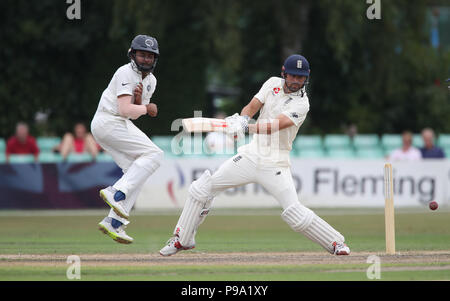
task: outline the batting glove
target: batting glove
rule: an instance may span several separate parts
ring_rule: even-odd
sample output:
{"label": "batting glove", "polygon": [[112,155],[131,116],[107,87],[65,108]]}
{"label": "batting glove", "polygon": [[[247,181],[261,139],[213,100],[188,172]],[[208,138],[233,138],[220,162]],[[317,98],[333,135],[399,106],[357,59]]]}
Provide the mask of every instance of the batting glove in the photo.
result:
{"label": "batting glove", "polygon": [[248,134],[248,126],[249,116],[240,116],[239,114],[235,113],[235,114],[224,119],[227,121],[227,128],[226,133],[230,135],[233,135],[236,140],[238,140],[244,137],[247,132]]}

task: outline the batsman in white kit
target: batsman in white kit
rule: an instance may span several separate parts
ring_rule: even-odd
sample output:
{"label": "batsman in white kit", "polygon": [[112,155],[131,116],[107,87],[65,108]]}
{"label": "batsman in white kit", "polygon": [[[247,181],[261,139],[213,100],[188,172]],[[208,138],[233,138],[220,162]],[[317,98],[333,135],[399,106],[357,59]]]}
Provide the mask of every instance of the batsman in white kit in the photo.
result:
{"label": "batsman in white kit", "polygon": [[[212,174],[208,171],[204,172],[199,179],[193,182],[189,188],[189,195],[185,203],[184,208],[173,233],[166,246],[159,251],[162,256],[170,256],[182,250],[187,250],[195,247],[195,237],[198,227],[204,220],[209,212],[213,199],[221,192],[229,188],[252,183],[257,183],[263,186],[271,195],[277,199],[283,209],[281,217],[294,231],[304,235],[321,246],[331,254],[340,255],[350,255],[350,249],[344,242],[344,236],[332,227],[325,221],[299,202],[290,169],[289,153],[292,148],[292,143],[309,110],[309,102],[305,88],[310,72],[309,63],[302,55],[293,54],[286,59],[282,68],[281,78],[273,77],[266,81],[260,90],[249,103],[242,109],[241,113],[225,118],[226,124],[225,130],[228,134],[241,137],[248,133],[253,134],[252,142],[239,148],[237,154],[222,164],[217,171]],[[249,120],[260,110],[257,122],[249,124]]]}
{"label": "batsman in white kit", "polygon": [[163,157],[163,151],[156,146],[130,119],[136,119],[141,116],[147,114],[154,118],[157,114],[157,105],[149,102],[156,88],[156,79],[153,74],[159,55],[159,48],[156,38],[144,35],[139,35],[134,38],[128,51],[129,63],[120,67],[115,73],[107,88],[103,92],[96,112],[91,124],[91,131],[95,139],[106,152],[110,154],[115,162],[123,170],[123,175],[116,183],[100,191],[100,196],[111,209],[108,216],[99,223],[99,229],[117,242],[126,244],[133,243],[133,238],[126,234],[125,228],[129,223],[129,214],[145,182],[158,168]]}

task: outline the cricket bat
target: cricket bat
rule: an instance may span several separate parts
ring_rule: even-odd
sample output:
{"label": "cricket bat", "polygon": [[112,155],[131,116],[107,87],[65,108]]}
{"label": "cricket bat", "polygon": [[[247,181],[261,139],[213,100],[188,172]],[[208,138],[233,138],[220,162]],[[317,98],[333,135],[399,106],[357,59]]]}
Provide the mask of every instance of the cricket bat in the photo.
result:
{"label": "cricket bat", "polygon": [[212,118],[200,117],[195,117],[193,118],[187,118],[182,120],[183,129],[187,132],[191,133],[210,132],[225,132],[227,127],[227,122],[223,119]]}

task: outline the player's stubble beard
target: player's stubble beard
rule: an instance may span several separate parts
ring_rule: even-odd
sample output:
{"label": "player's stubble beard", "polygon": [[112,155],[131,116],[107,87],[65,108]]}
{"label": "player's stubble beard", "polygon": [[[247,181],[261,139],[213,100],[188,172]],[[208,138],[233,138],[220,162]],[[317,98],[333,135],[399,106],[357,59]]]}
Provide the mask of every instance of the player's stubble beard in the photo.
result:
{"label": "player's stubble beard", "polygon": [[150,74],[150,70],[152,66],[153,65],[155,60],[154,59],[150,60],[147,64],[146,60],[138,59],[136,58],[138,57],[134,57],[135,64],[145,68],[149,70],[149,71],[143,71],[141,70],[143,80],[148,74]]}
{"label": "player's stubble beard", "polygon": [[285,82],[284,89],[285,93],[294,93],[298,91],[302,88],[303,85],[299,83],[293,82],[295,83],[290,82],[290,84],[286,79]]}
{"label": "player's stubble beard", "polygon": [[[148,70],[150,69],[153,63],[153,62],[150,64],[143,63],[140,65]],[[144,78],[151,72],[149,71],[141,71],[142,73],[142,77]]]}
{"label": "player's stubble beard", "polygon": [[304,87],[306,80],[306,79],[301,82],[295,81],[289,81],[287,76],[283,73],[282,72],[282,76],[284,80],[284,88],[283,86],[284,91],[287,95],[289,93],[293,93],[297,92]]}

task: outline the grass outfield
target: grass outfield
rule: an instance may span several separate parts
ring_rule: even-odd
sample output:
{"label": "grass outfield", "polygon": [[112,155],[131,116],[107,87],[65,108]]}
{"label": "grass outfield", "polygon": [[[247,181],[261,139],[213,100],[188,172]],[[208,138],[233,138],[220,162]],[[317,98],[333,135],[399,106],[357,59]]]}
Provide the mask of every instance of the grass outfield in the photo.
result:
{"label": "grass outfield", "polygon": [[384,256],[384,215],[379,211],[364,213],[355,212],[335,214],[325,210],[316,212],[344,235],[353,253],[345,258],[328,255],[322,248],[291,230],[283,221],[277,211],[261,211],[261,215],[229,215],[227,211],[218,211],[210,216],[201,227],[196,239],[197,243],[196,249],[165,258],[158,255],[158,251],[169,237],[178,218],[178,214],[151,215],[135,214],[126,232],[136,240],[131,246],[117,244],[97,230],[97,224],[105,212],[77,211],[57,212],[53,214],[36,214],[28,212],[0,212],[0,280],[66,280],[66,256],[71,254],[80,255],[82,280],[275,280],[367,280],[366,271],[370,264],[366,260],[369,255],[378,255],[381,259],[381,280],[450,280],[450,211],[396,212],[396,232],[397,256]]}
{"label": "grass outfield", "polygon": [[[82,267],[81,280],[90,281],[367,281],[366,271],[368,264],[355,265],[338,266],[330,265],[284,266],[259,266],[245,267],[237,265],[211,265],[206,267],[190,266],[159,266],[150,268],[145,266],[127,267],[102,266],[98,267]],[[25,281],[32,281],[36,280],[45,281],[59,281],[66,280],[66,267],[15,267],[7,269],[0,269],[2,280]],[[424,280],[446,280],[450,279],[449,265],[444,269],[431,265],[434,269],[400,269],[408,266],[396,266],[399,270],[389,270],[392,265],[383,265],[381,269],[381,280],[385,281]]]}

